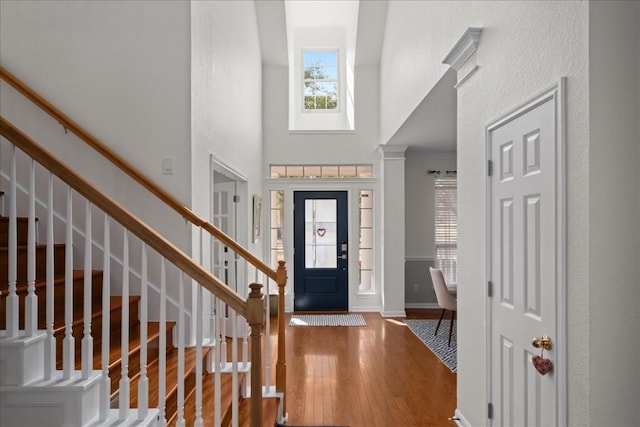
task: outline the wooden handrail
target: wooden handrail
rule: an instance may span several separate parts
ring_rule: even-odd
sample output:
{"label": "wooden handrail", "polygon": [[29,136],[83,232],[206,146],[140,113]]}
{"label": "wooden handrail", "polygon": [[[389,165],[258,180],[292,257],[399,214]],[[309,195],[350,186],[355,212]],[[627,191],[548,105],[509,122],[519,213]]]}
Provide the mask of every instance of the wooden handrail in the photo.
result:
{"label": "wooden handrail", "polygon": [[247,303],[234,291],[223,282],[196,263],[186,254],[108,196],[102,193],[83,178],[69,168],[4,118],[0,116],[0,134],[10,141],[43,166],[108,215],[117,221],[165,258],[170,261],[192,278],[220,298],[246,319],[247,313]]}
{"label": "wooden handrail", "polygon": [[66,129],[70,131],[90,146],[116,166],[194,225],[201,227],[211,234],[270,278],[276,280],[276,271],[271,268],[226,234],[197,215],[173,196],[157,185],[124,159],[96,138],[70,118],[16,77],[9,72],[5,68],[0,66],[0,77],[15,89],[39,107],[57,121]]}

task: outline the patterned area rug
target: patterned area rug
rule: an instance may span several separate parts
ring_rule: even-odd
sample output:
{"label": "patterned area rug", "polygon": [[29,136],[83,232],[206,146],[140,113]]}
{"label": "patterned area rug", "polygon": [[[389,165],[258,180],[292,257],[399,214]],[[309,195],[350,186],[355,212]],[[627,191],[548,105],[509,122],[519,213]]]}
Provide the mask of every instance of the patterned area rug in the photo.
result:
{"label": "patterned area rug", "polygon": [[451,343],[451,347],[448,346],[449,319],[443,319],[438,331],[438,335],[434,336],[435,329],[439,320],[432,319],[422,320],[410,319],[404,321],[410,329],[452,372],[457,373],[457,334],[456,332],[457,322],[454,322]]}
{"label": "patterned area rug", "polygon": [[361,314],[319,314],[315,315],[292,315],[289,326],[366,326],[366,322]]}

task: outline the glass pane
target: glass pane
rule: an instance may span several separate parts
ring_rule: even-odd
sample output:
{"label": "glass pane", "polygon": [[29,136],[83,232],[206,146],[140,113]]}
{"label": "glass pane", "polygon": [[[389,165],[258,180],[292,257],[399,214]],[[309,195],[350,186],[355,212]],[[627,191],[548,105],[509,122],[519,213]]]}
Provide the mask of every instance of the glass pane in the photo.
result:
{"label": "glass pane", "polygon": [[372,191],[370,190],[363,190],[361,191],[360,192],[360,207],[362,208],[366,208],[371,209],[372,207]]}
{"label": "glass pane", "polygon": [[364,228],[360,230],[360,247],[363,248],[372,248],[373,240],[373,233],[372,229],[366,228]]}
{"label": "glass pane", "polygon": [[271,175],[270,173],[271,178],[281,178],[286,177],[286,166],[271,166]]}
{"label": "glass pane", "polygon": [[305,204],[305,264],[306,268],[336,268],[337,264],[337,201],[334,199],[306,199]]}
{"label": "glass pane", "polygon": [[292,178],[303,177],[303,166],[287,166],[287,175]]}
{"label": "glass pane", "polygon": [[322,176],[321,175],[321,167],[319,166],[305,166],[304,169],[304,176],[308,178],[313,178]]}
{"label": "glass pane", "polygon": [[328,246],[321,246],[318,245],[314,246],[305,246],[305,268],[336,268],[337,264],[337,250],[336,245]]}
{"label": "glass pane", "polygon": [[304,69],[304,79],[337,79],[337,51],[307,51],[303,53]]}
{"label": "glass pane", "polygon": [[368,270],[372,269],[372,249],[360,249],[359,258],[360,268],[364,270]]}
{"label": "glass pane", "polygon": [[361,212],[361,217],[360,219],[361,223],[361,227],[371,227],[373,226],[372,217],[372,210],[370,209],[362,209]]}
{"label": "glass pane", "polygon": [[359,290],[364,291],[371,290],[372,274],[373,273],[369,270],[364,270],[360,272],[360,277]]}
{"label": "glass pane", "polygon": [[358,166],[357,167],[358,173],[358,177],[361,178],[371,178],[372,176],[372,166],[370,165],[360,165]]}
{"label": "glass pane", "polygon": [[322,169],[322,174],[323,178],[333,178],[338,177],[339,171],[339,166],[323,166]]}
{"label": "glass pane", "polygon": [[342,177],[347,177],[351,178],[352,177],[356,177],[356,166],[339,166],[339,175]]}
{"label": "glass pane", "polygon": [[319,200],[307,200],[307,202],[312,202],[314,205],[315,214],[314,217],[316,221],[323,222],[336,222],[337,202],[335,199],[323,199]]}

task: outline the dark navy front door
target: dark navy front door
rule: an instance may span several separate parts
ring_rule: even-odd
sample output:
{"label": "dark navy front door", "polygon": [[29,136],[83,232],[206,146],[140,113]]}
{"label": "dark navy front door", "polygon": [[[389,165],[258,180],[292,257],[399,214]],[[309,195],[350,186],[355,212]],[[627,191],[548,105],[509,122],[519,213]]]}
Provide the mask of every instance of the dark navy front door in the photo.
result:
{"label": "dark navy front door", "polygon": [[295,191],[294,196],[294,293],[294,309],[298,311],[311,310],[348,310],[348,222],[347,191]]}

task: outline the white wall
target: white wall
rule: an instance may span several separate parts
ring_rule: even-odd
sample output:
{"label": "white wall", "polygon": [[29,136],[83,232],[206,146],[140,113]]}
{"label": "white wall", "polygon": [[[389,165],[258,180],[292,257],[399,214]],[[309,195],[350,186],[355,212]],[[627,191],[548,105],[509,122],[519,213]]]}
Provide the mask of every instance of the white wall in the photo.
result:
{"label": "white wall", "polygon": [[288,69],[284,67],[264,66],[263,71],[264,78],[263,89],[264,156],[265,167],[271,164],[373,164],[378,160],[375,150],[379,142],[379,75],[377,67],[358,67],[355,72],[355,130],[351,132],[337,133],[297,133],[288,131],[288,98],[282,95],[288,93]]}
{"label": "white wall", "polygon": [[[142,1],[120,2],[32,1],[4,2],[0,3],[0,63],[157,183],[188,205],[190,201],[189,185],[190,181],[189,69],[190,43],[189,2],[156,2]],[[174,242],[185,249],[187,243],[180,218],[150,208],[151,199],[125,179],[82,146],[69,144],[47,145],[46,132],[31,117],[15,117],[42,143],[73,166],[81,168],[97,185],[156,227],[164,229]],[[161,160],[165,155],[175,158],[175,171],[173,175],[161,175]],[[9,114],[15,104],[3,104],[2,115]],[[128,192],[120,191],[126,185]]]}
{"label": "white wall", "polygon": [[[214,154],[218,161],[247,179],[247,198],[254,194],[262,195],[263,170],[262,125],[262,69],[255,8],[254,2],[212,1],[200,1],[192,3],[192,82],[191,93],[192,133],[193,137],[191,150],[192,174],[191,192],[194,211],[209,220],[211,199],[210,155]],[[250,250],[260,257],[261,245],[250,245]],[[252,240],[246,234],[237,238],[241,243],[246,244]],[[248,215],[244,212],[240,220],[249,221]],[[243,206],[252,206],[246,199]],[[252,228],[245,226],[245,234]]]}
{"label": "white wall", "polygon": [[[591,300],[592,311],[590,337],[591,347],[590,387],[592,404],[590,417],[592,425],[630,426],[636,424],[640,416],[638,401],[640,394],[640,382],[638,376],[629,374],[637,365],[640,348],[640,312],[638,304],[640,292],[640,268],[637,261],[640,253],[640,203],[638,195],[640,137],[637,124],[640,118],[640,96],[634,88],[638,88],[640,80],[639,6],[638,2],[590,2],[589,7],[589,30],[590,152],[589,165],[592,177],[589,195],[591,242],[590,252]],[[614,319],[617,312],[624,320]]]}
{"label": "white wall", "polygon": [[600,404],[590,399],[590,356],[589,327],[590,321],[589,230],[588,83],[588,4],[580,2],[427,2],[393,1],[389,5],[381,72],[382,140],[390,136],[445,71],[439,64],[469,26],[484,27],[478,52],[473,60],[482,68],[458,90],[458,132],[459,239],[459,282],[466,285],[459,290],[458,408],[472,426],[486,424],[486,376],[485,289],[486,203],[485,126],[492,120],[559,80],[561,76],[568,76],[567,146],[568,212],[568,302],[569,418],[570,425],[588,425],[590,409]]}

